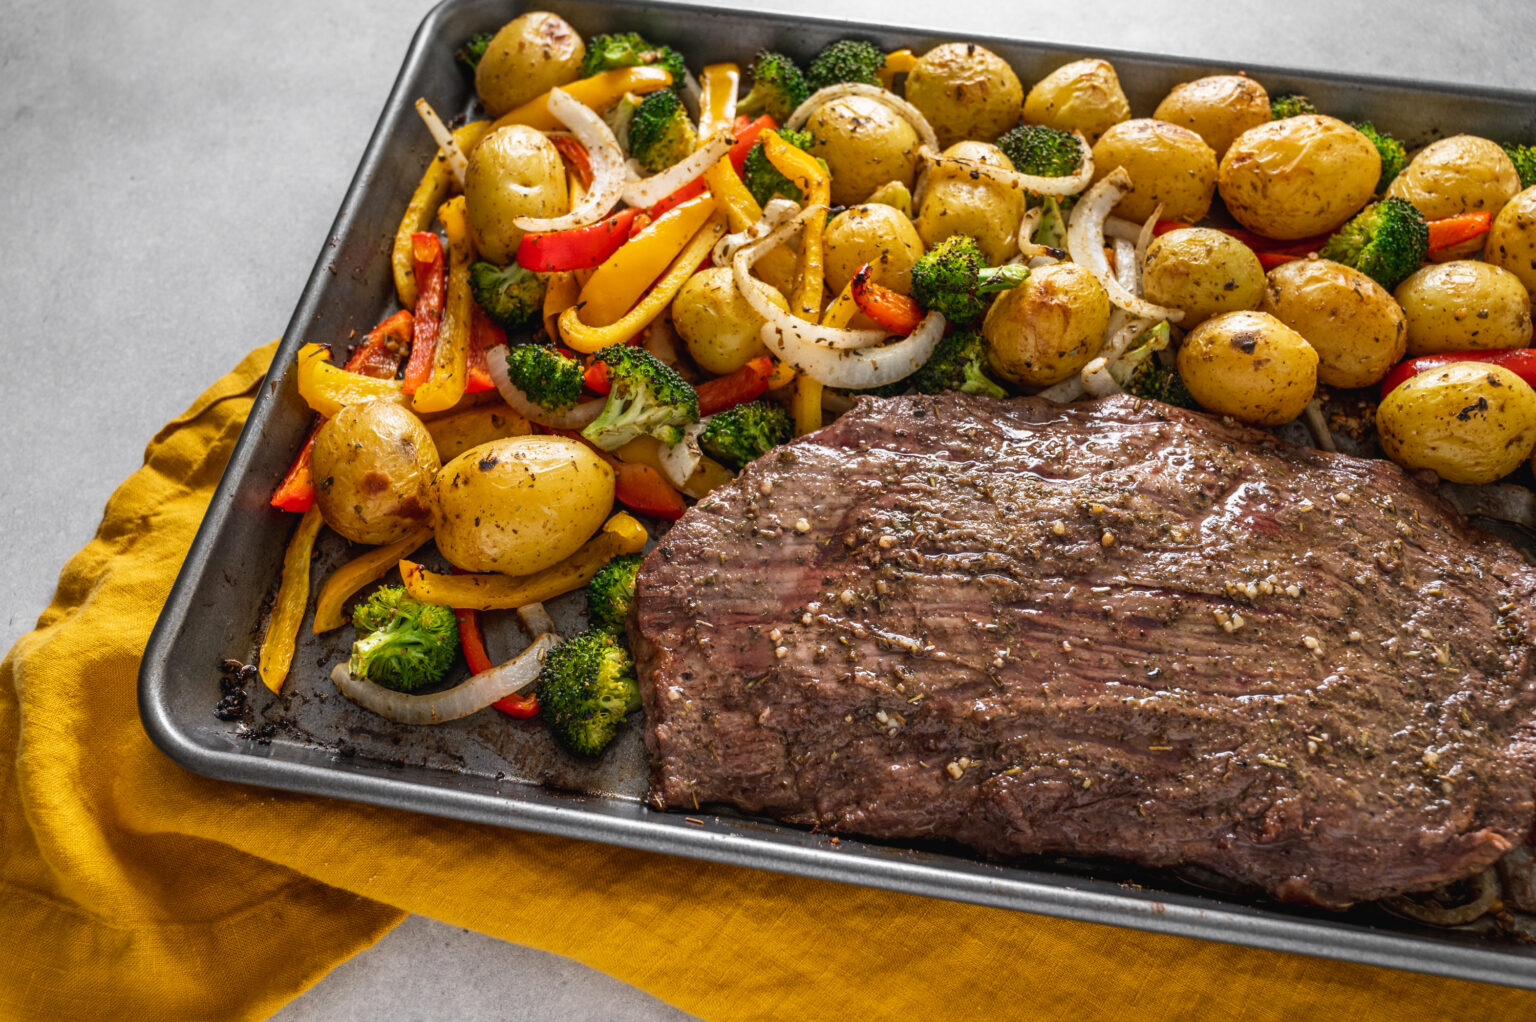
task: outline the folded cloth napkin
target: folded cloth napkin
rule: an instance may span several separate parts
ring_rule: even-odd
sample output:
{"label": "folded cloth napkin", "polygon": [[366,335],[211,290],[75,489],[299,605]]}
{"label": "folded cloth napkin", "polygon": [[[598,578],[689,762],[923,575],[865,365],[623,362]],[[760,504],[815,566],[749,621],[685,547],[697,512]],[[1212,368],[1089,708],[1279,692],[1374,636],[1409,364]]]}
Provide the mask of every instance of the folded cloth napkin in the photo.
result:
{"label": "folded cloth napkin", "polygon": [[0,669],[0,1018],[264,1018],[413,912],[581,960],[704,1018],[1083,1018],[1287,1020],[1321,1012],[1329,1019],[1536,1018],[1536,994],[1059,920],[684,860],[208,780],[180,769],[151,745],[140,724],[135,699],[139,657],[275,349],[256,349],[150,441],[144,463],[109,500],[98,534],[63,570],[54,601]]}

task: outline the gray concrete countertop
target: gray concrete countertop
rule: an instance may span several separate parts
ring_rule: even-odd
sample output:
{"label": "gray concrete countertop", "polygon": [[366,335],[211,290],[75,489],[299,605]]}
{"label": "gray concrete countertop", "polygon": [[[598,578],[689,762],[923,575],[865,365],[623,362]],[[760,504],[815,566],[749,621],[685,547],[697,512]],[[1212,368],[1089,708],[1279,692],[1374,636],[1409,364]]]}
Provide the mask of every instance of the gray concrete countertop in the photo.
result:
{"label": "gray concrete countertop", "polygon": [[[0,120],[7,132],[0,154],[0,219],[13,261],[0,421],[0,507],[13,581],[0,595],[0,637],[7,648],[43,610],[63,561],[87,540],[115,483],[138,466],[145,441],[248,350],[282,333],[413,33],[429,5],[421,0],[301,0],[50,4],[0,0]],[[967,0],[941,6],[920,0],[773,0],[775,10],[934,26],[954,33],[1025,35],[1061,42],[1250,62],[1511,87],[1536,83],[1536,51],[1528,46],[1536,11],[1520,0],[1463,5],[1295,0],[1283,5],[1247,0],[1211,4],[1154,0],[1056,4]],[[574,963],[415,917],[279,1013],[288,1022],[361,1018],[658,1019],[683,1017],[665,1004]]]}

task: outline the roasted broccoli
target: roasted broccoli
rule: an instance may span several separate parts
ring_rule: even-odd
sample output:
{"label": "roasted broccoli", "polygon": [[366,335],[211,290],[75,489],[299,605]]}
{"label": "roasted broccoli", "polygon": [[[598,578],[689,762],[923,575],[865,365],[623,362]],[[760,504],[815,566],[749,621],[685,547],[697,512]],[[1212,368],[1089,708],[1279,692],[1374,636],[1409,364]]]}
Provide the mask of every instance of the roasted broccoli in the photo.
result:
{"label": "roasted broccoli", "polygon": [[811,60],[806,75],[807,83],[812,91],[841,83],[858,83],[881,85],[879,74],[885,60],[885,54],[877,47],[869,42],[854,40],[838,40],[823,49]]}
{"label": "roasted broccoli", "polygon": [[627,714],[641,705],[632,656],[610,631],[594,628],[562,643],[548,653],[537,681],[537,697],[542,714],[556,739],[576,754],[592,757],[599,756],[612,740]]}
{"label": "roasted broccoli", "polygon": [[988,269],[983,253],[975,239],[967,235],[953,235],[932,248],[915,262],[911,271],[911,296],[926,309],[939,311],[950,323],[961,326],[971,323],[985,310],[987,303],[983,296],[1018,286],[1028,277],[1029,269],[1021,263]]}
{"label": "roasted broccoli", "polygon": [[559,411],[574,406],[580,398],[584,379],[584,370],[581,363],[562,354],[553,348],[537,344],[526,344],[509,348],[507,356],[508,376],[512,384],[533,402],[548,411]]}
{"label": "roasted broccoli", "polygon": [[1161,322],[1143,332],[1133,341],[1124,354],[1111,365],[1110,372],[1115,381],[1127,392],[1135,396],[1198,411],[1200,407],[1186,388],[1181,377],[1175,368],[1164,361],[1172,332],[1167,322]]}
{"label": "roasted broccoli", "polygon": [[[751,193],[760,205],[766,205],[774,196],[781,196],[796,202],[802,201],[803,195],[800,188],[778,170],[769,160],[764,150],[764,143],[759,141],[749,151],[743,165],[743,179]],[[786,142],[802,150],[808,149],[812,139],[811,132],[779,128],[776,133]]]}
{"label": "roasted broccoli", "polygon": [[749,116],[766,113],[779,123],[786,121],[791,113],[809,96],[810,90],[804,75],[792,59],[781,53],[766,50],[759,53],[751,66],[752,88],[738,103],[736,112]]}
{"label": "roasted broccoli", "polygon": [[673,90],[681,88],[686,74],[686,69],[682,54],[668,46],[653,46],[635,32],[596,36],[588,40],[580,72],[582,77],[588,77],[603,71],[642,65],[656,65],[672,74]]}
{"label": "roasted broccoli", "polygon": [[1272,119],[1277,120],[1299,115],[1319,113],[1317,109],[1305,94],[1288,93],[1275,96],[1271,101]]}
{"label": "roasted broccoli", "polygon": [[759,400],[738,405],[710,417],[699,439],[700,447],[711,457],[738,470],[776,446],[786,442],[793,437],[793,421],[786,409],[779,404]]}
{"label": "roasted broccoli", "polygon": [[1322,257],[1350,266],[1366,274],[1390,291],[1420,267],[1428,253],[1428,227],[1422,214],[1409,201],[1396,197],[1389,197],[1364,209],[1331,236],[1319,250]]}
{"label": "roasted broccoli", "polygon": [[455,53],[455,58],[472,73],[476,70],[488,47],[493,37],[491,32],[475,34]]}
{"label": "roasted broccoli", "polygon": [[660,90],[649,94],[640,101],[628,125],[629,152],[648,173],[655,174],[678,162],[693,152],[697,145],[697,131],[677,92],[670,90]]}
{"label": "roasted broccoli", "polygon": [[650,434],[669,446],[683,439],[683,428],[699,419],[697,393],[674,370],[642,348],[617,343],[600,350],[594,358],[608,366],[611,389],[602,411],[582,432],[583,436],[604,450],[613,450],[641,435]]}
{"label": "roasted broccoli", "polygon": [[958,390],[969,394],[1005,397],[1007,393],[985,372],[986,352],[986,340],[978,333],[959,329],[944,337],[924,365],[908,379],[916,392],[933,395],[947,390]]}
{"label": "roasted broccoli", "polygon": [[1522,189],[1536,185],[1536,147],[1511,143],[1506,143],[1502,147],[1512,162],[1520,179],[1520,184]]}
{"label": "roasted broccoli", "polygon": [[1381,159],[1381,170],[1376,189],[1376,194],[1383,194],[1391,182],[1403,168],[1406,162],[1406,153],[1403,144],[1391,135],[1377,129],[1368,121],[1352,125],[1370,140],[1377,149]]}
{"label": "roasted broccoli", "polygon": [[410,692],[440,681],[453,663],[459,643],[457,620],[451,608],[424,603],[410,597],[403,586],[387,586],[377,590],[353,611],[353,623],[358,635],[352,647],[349,669],[354,676],[370,680],[384,687],[403,692]]}
{"label": "roasted broccoli", "polygon": [[615,632],[623,630],[625,620],[635,600],[636,577],[643,558],[641,553],[614,556],[591,580],[585,589],[588,615],[591,625]]}
{"label": "roasted broccoli", "polygon": [[471,265],[469,273],[471,290],[475,301],[495,323],[509,330],[517,329],[540,318],[546,285],[545,278],[523,267],[515,262],[504,268],[481,260]]}
{"label": "roasted broccoli", "polygon": [[997,145],[1019,173],[1048,177],[1062,177],[1075,173],[1081,165],[1084,153],[1076,137],[1070,133],[1039,125],[1022,125],[1009,131],[998,139]]}

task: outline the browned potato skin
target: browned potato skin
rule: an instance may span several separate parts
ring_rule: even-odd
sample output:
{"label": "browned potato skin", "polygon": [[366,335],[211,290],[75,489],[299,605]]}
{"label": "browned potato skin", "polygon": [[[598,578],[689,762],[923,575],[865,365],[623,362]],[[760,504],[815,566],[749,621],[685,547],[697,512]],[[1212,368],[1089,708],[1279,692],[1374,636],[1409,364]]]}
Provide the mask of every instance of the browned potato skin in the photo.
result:
{"label": "browned potato skin", "polygon": [[[758,336],[764,321],[736,288],[731,267],[710,267],[695,274],[682,286],[671,307],[674,326],[696,364],[706,372],[723,375],[733,372],[755,357],[769,353]],[[787,312],[789,306],[778,291],[770,290],[767,295],[769,300]]]}
{"label": "browned potato skin", "polygon": [[1041,387],[1060,382],[1081,370],[1101,350],[1112,307],[1104,290],[1088,269],[1068,262],[1035,269],[1022,285],[1001,294],[988,311],[981,330],[989,343],[989,363],[998,375],[1020,385]]}
{"label": "browned potato skin", "polygon": [[[931,247],[954,234],[966,234],[975,237],[990,265],[999,265],[1018,253],[1017,231],[1027,204],[1027,195],[1022,189],[977,177],[959,168],[930,166],[925,172],[922,199],[914,226],[924,245]],[[1012,169],[1012,163],[995,145],[966,140],[946,149],[942,155],[972,160],[991,166]]]}
{"label": "browned potato skin", "polygon": [[1255,311],[1238,311],[1215,316],[1190,332],[1177,353],[1177,368],[1193,398],[1205,409],[1256,425],[1277,425],[1297,418],[1315,393],[1318,356],[1303,337],[1271,315]]}
{"label": "browned potato skin", "polygon": [[823,105],[811,115],[805,127],[814,136],[808,151],[826,161],[831,177],[831,200],[837,205],[852,205],[862,201],[878,188],[892,181],[898,181],[910,188],[917,172],[919,140],[915,131],[908,122],[874,100],[857,96],[847,96]]}
{"label": "browned potato skin", "polygon": [[1493,482],[1515,470],[1536,448],[1536,392],[1510,369],[1484,363],[1460,362],[1425,371],[1400,384],[1378,405],[1376,423],[1383,450],[1395,461],[1409,469],[1431,469],[1447,481],[1475,485]]}
{"label": "browned potato skin", "polygon": [[1322,115],[1302,115],[1262,124],[1243,133],[1232,143],[1219,163],[1218,188],[1229,211],[1245,228],[1270,238],[1293,240],[1335,230],[1372,199],[1380,174],[1380,156],[1374,145],[1357,130],[1340,120]]}
{"label": "browned potato skin", "polygon": [[491,118],[498,117],[553,88],[577,80],[585,53],[585,45],[579,34],[560,16],[546,12],[529,12],[507,23],[492,38],[475,72],[475,88]]}
{"label": "browned potato skin", "polygon": [[1424,266],[1400,284],[1393,293],[1407,320],[1407,352],[1410,356],[1470,350],[1526,347],[1532,336],[1531,299],[1523,283],[1511,272],[1491,264],[1473,260],[1459,260]]}
{"label": "browned potato skin", "polygon": [[1271,121],[1270,98],[1262,85],[1243,75],[1215,75],[1179,84],[1163,99],[1154,112],[1153,118],[1186,127],[1198,134],[1220,159],[1234,140],[1245,131]]}
{"label": "browned potato skin", "polygon": [[1486,240],[1483,255],[1488,262],[1514,273],[1530,291],[1536,291],[1536,186],[1521,192],[1508,202],[1496,216]]}
{"label": "browned potato skin", "polygon": [[922,112],[935,130],[941,148],[946,148],[961,140],[970,139],[992,142],[1017,122],[1024,94],[1021,83],[1011,67],[992,51],[972,43],[949,43],[934,48],[922,56],[908,75],[904,97]]}
{"label": "browned potato skin", "polygon": [[[1416,153],[1405,168],[1389,185],[1387,195],[1403,198],[1412,203],[1429,221],[1487,209],[1496,216],[1520,190],[1518,173],[1502,148],[1490,140],[1468,135],[1456,135],[1432,143]],[[1482,249],[1487,236],[1480,236],[1437,254],[1437,258],[1460,258],[1471,255]]]}
{"label": "browned potato skin", "polygon": [[1144,221],[1161,205],[1161,218],[1195,222],[1207,214],[1215,191],[1218,165],[1215,153],[1195,131],[1155,119],[1135,119],[1116,124],[1107,129],[1093,146],[1094,180],[1099,181],[1119,166],[1129,174],[1133,190],[1115,207],[1114,214],[1136,221]]}
{"label": "browned potato skin", "polygon": [[1221,231],[1199,227],[1173,230],[1155,239],[1148,248],[1143,278],[1144,296],[1156,304],[1181,310],[1185,314],[1179,325],[1187,331],[1215,315],[1227,312],[1257,308],[1263,296],[1265,281],[1264,270],[1256,254],[1241,242]]}
{"label": "browned potato skin", "polygon": [[1024,101],[1023,116],[1027,123],[1043,125],[1065,131],[1080,131],[1091,143],[1112,125],[1130,118],[1130,108],[1113,66],[1103,59],[1085,59],[1064,65],[1037,82],[1029,91]]}
{"label": "browned potato skin", "polygon": [[349,541],[375,545],[395,542],[430,520],[430,489],[440,465],[438,452],[428,430],[412,412],[392,402],[374,401],[347,406],[320,427],[310,454],[317,505],[326,524]]}
{"label": "browned potato skin", "polygon": [[538,130],[514,124],[489,133],[469,156],[465,187],[466,215],[476,249],[488,260],[505,265],[513,259],[524,232],[512,223],[518,217],[557,217],[569,212],[569,195],[564,164],[553,144]]}
{"label": "browned potato skin", "polygon": [[1364,387],[1379,382],[1406,353],[1407,320],[1392,295],[1364,273],[1330,260],[1308,259],[1288,262],[1270,271],[1260,308],[1300,334],[1319,353],[1318,380],[1327,385],[1348,388]]}
{"label": "browned potato skin", "polygon": [[824,271],[827,284],[833,292],[840,292],[849,282],[860,266],[867,262],[872,265],[872,280],[904,295],[910,293],[910,273],[912,265],[924,252],[923,243],[911,220],[899,210],[889,205],[872,203],[853,207],[835,216],[827,225],[824,236]]}

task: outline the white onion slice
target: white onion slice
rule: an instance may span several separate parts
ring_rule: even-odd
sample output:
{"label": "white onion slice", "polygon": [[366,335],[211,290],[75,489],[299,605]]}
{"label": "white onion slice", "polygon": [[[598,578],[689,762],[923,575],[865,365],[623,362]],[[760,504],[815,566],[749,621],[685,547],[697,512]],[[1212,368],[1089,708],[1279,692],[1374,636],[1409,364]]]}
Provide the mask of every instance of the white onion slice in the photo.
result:
{"label": "white onion slice", "polygon": [[1139,274],[1136,267],[1134,242],[1117,238],[1112,240],[1112,247],[1115,254],[1115,279],[1131,295],[1139,296]]}
{"label": "white onion slice", "polygon": [[558,639],[555,623],[541,601],[519,607],[516,612],[521,626],[531,639],[535,639],[547,634],[553,635]]}
{"label": "white onion slice", "polygon": [[685,107],[696,122],[702,106],[702,92],[700,84],[691,71],[685,68],[683,81],[681,89],[681,97]]}
{"label": "white onion slice", "polygon": [[1138,285],[1135,292],[1138,297],[1144,297],[1143,281],[1146,264],[1147,252],[1154,235],[1155,226],[1161,217],[1164,206],[1160,203],[1155,208],[1141,227],[1135,239],[1135,261]]}
{"label": "white onion slice", "polygon": [[700,421],[685,427],[683,438],[677,443],[663,446],[658,461],[663,474],[674,487],[680,490],[686,489],[689,479],[700,464],[703,456],[697,439],[705,428],[707,423]]}
{"label": "white onion slice", "polygon": [[1322,409],[1320,400],[1314,397],[1306,406],[1303,413],[1303,420],[1312,436],[1316,447],[1321,450],[1334,453],[1339,451]]}
{"label": "white onion slice", "polygon": [[861,83],[841,83],[826,87],[812,94],[793,111],[785,124],[786,128],[796,130],[803,127],[815,110],[829,102],[851,96],[868,98],[880,103],[910,123],[918,135],[922,145],[936,152],[940,149],[936,134],[925,116],[914,106],[888,90],[877,86]]}
{"label": "white onion slice", "polygon": [[693,180],[728,153],[735,139],[727,129],[714,134],[689,156],[653,176],[625,184],[620,195],[628,205],[643,208],[654,205]]}
{"label": "white onion slice", "polygon": [[1104,252],[1104,222],[1110,211],[1131,188],[1130,178],[1122,168],[1118,167],[1096,185],[1073,207],[1068,228],[1068,250],[1073,260],[1090,271],[1105,289],[1112,304],[1138,317],[1177,322],[1184,318],[1181,310],[1162,307],[1138,297],[1124,288],[1110,271]]}
{"label": "white onion slice", "polygon": [[1068,403],[1084,395],[1084,387],[1081,374],[1076,374],[1039,392],[1036,396],[1043,398],[1056,403]]}
{"label": "white onion slice", "polygon": [[624,157],[609,127],[599,115],[560,88],[550,90],[547,107],[550,114],[566,126],[587,151],[593,174],[592,184],[580,203],[566,215],[553,218],[520,217],[513,220],[514,226],[526,232],[554,232],[589,225],[603,218],[619,200],[625,184]]}
{"label": "white onion slice", "polygon": [[1057,262],[1057,255],[1061,251],[1035,242],[1031,238],[1038,227],[1044,213],[1044,206],[1035,206],[1025,212],[1018,228],[1018,243],[1020,251],[1019,261],[1024,262],[1040,259],[1047,261],[1043,265]]}
{"label": "white onion slice", "polygon": [[580,402],[570,408],[553,412],[540,407],[511,382],[506,365],[507,349],[505,345],[498,345],[486,351],[487,370],[500,396],[514,411],[533,422],[558,429],[579,430],[592,422],[601,412],[606,402],[605,397]]}
{"label": "white onion slice", "polygon": [[765,345],[787,362],[825,386],[860,390],[883,386],[905,378],[918,370],[929,358],[944,334],[946,321],[939,312],[929,312],[910,335],[887,345],[859,350],[836,350],[823,345],[807,341],[792,333],[777,329],[772,322],[766,322],[758,334]]}
{"label": "white onion slice", "polygon": [[797,215],[801,211],[798,203],[782,198],[773,198],[764,209],[762,217],[755,223],[743,231],[727,236],[717,243],[712,253],[712,261],[716,267],[732,265],[735,254],[742,248],[764,237],[790,217]]}
{"label": "white onion slice", "polygon": [[535,681],[545,658],[558,641],[553,634],[545,634],[536,639],[514,659],[476,675],[445,691],[423,695],[412,695],[385,688],[369,680],[353,676],[344,661],[332,671],[332,678],[341,694],[362,707],[398,723],[417,725],[435,724],[464,717],[487,707],[506,696],[519,691]]}
{"label": "white onion slice", "polygon": [[923,146],[919,151],[919,157],[929,166],[954,169],[976,178],[984,178],[1012,189],[1020,189],[1040,195],[1065,196],[1080,193],[1091,181],[1095,172],[1090,146],[1080,134],[1074,133],[1082,152],[1080,168],[1071,175],[1056,177],[1025,174],[1008,167],[997,167],[969,157],[945,156],[938,152],[936,147]]}
{"label": "white onion slice", "polygon": [[1142,226],[1136,223],[1117,216],[1112,215],[1105,218],[1104,231],[1106,239],[1120,238],[1134,242],[1139,238]]}
{"label": "white onion slice", "polygon": [[464,188],[467,169],[467,159],[456,143],[451,132],[436,112],[425,99],[419,98],[415,101],[415,108],[444,155],[448,168],[460,190]]}
{"label": "white onion slice", "polygon": [[[1111,371],[1111,366],[1119,361],[1136,338],[1153,325],[1155,321],[1126,315],[1121,309],[1114,309],[1107,339],[1098,356],[1089,362],[1080,373],[1080,379],[1085,393],[1094,397],[1102,397],[1123,392],[1123,388],[1116,381]],[[1130,243],[1117,238],[1117,246],[1124,243],[1128,248]]]}

